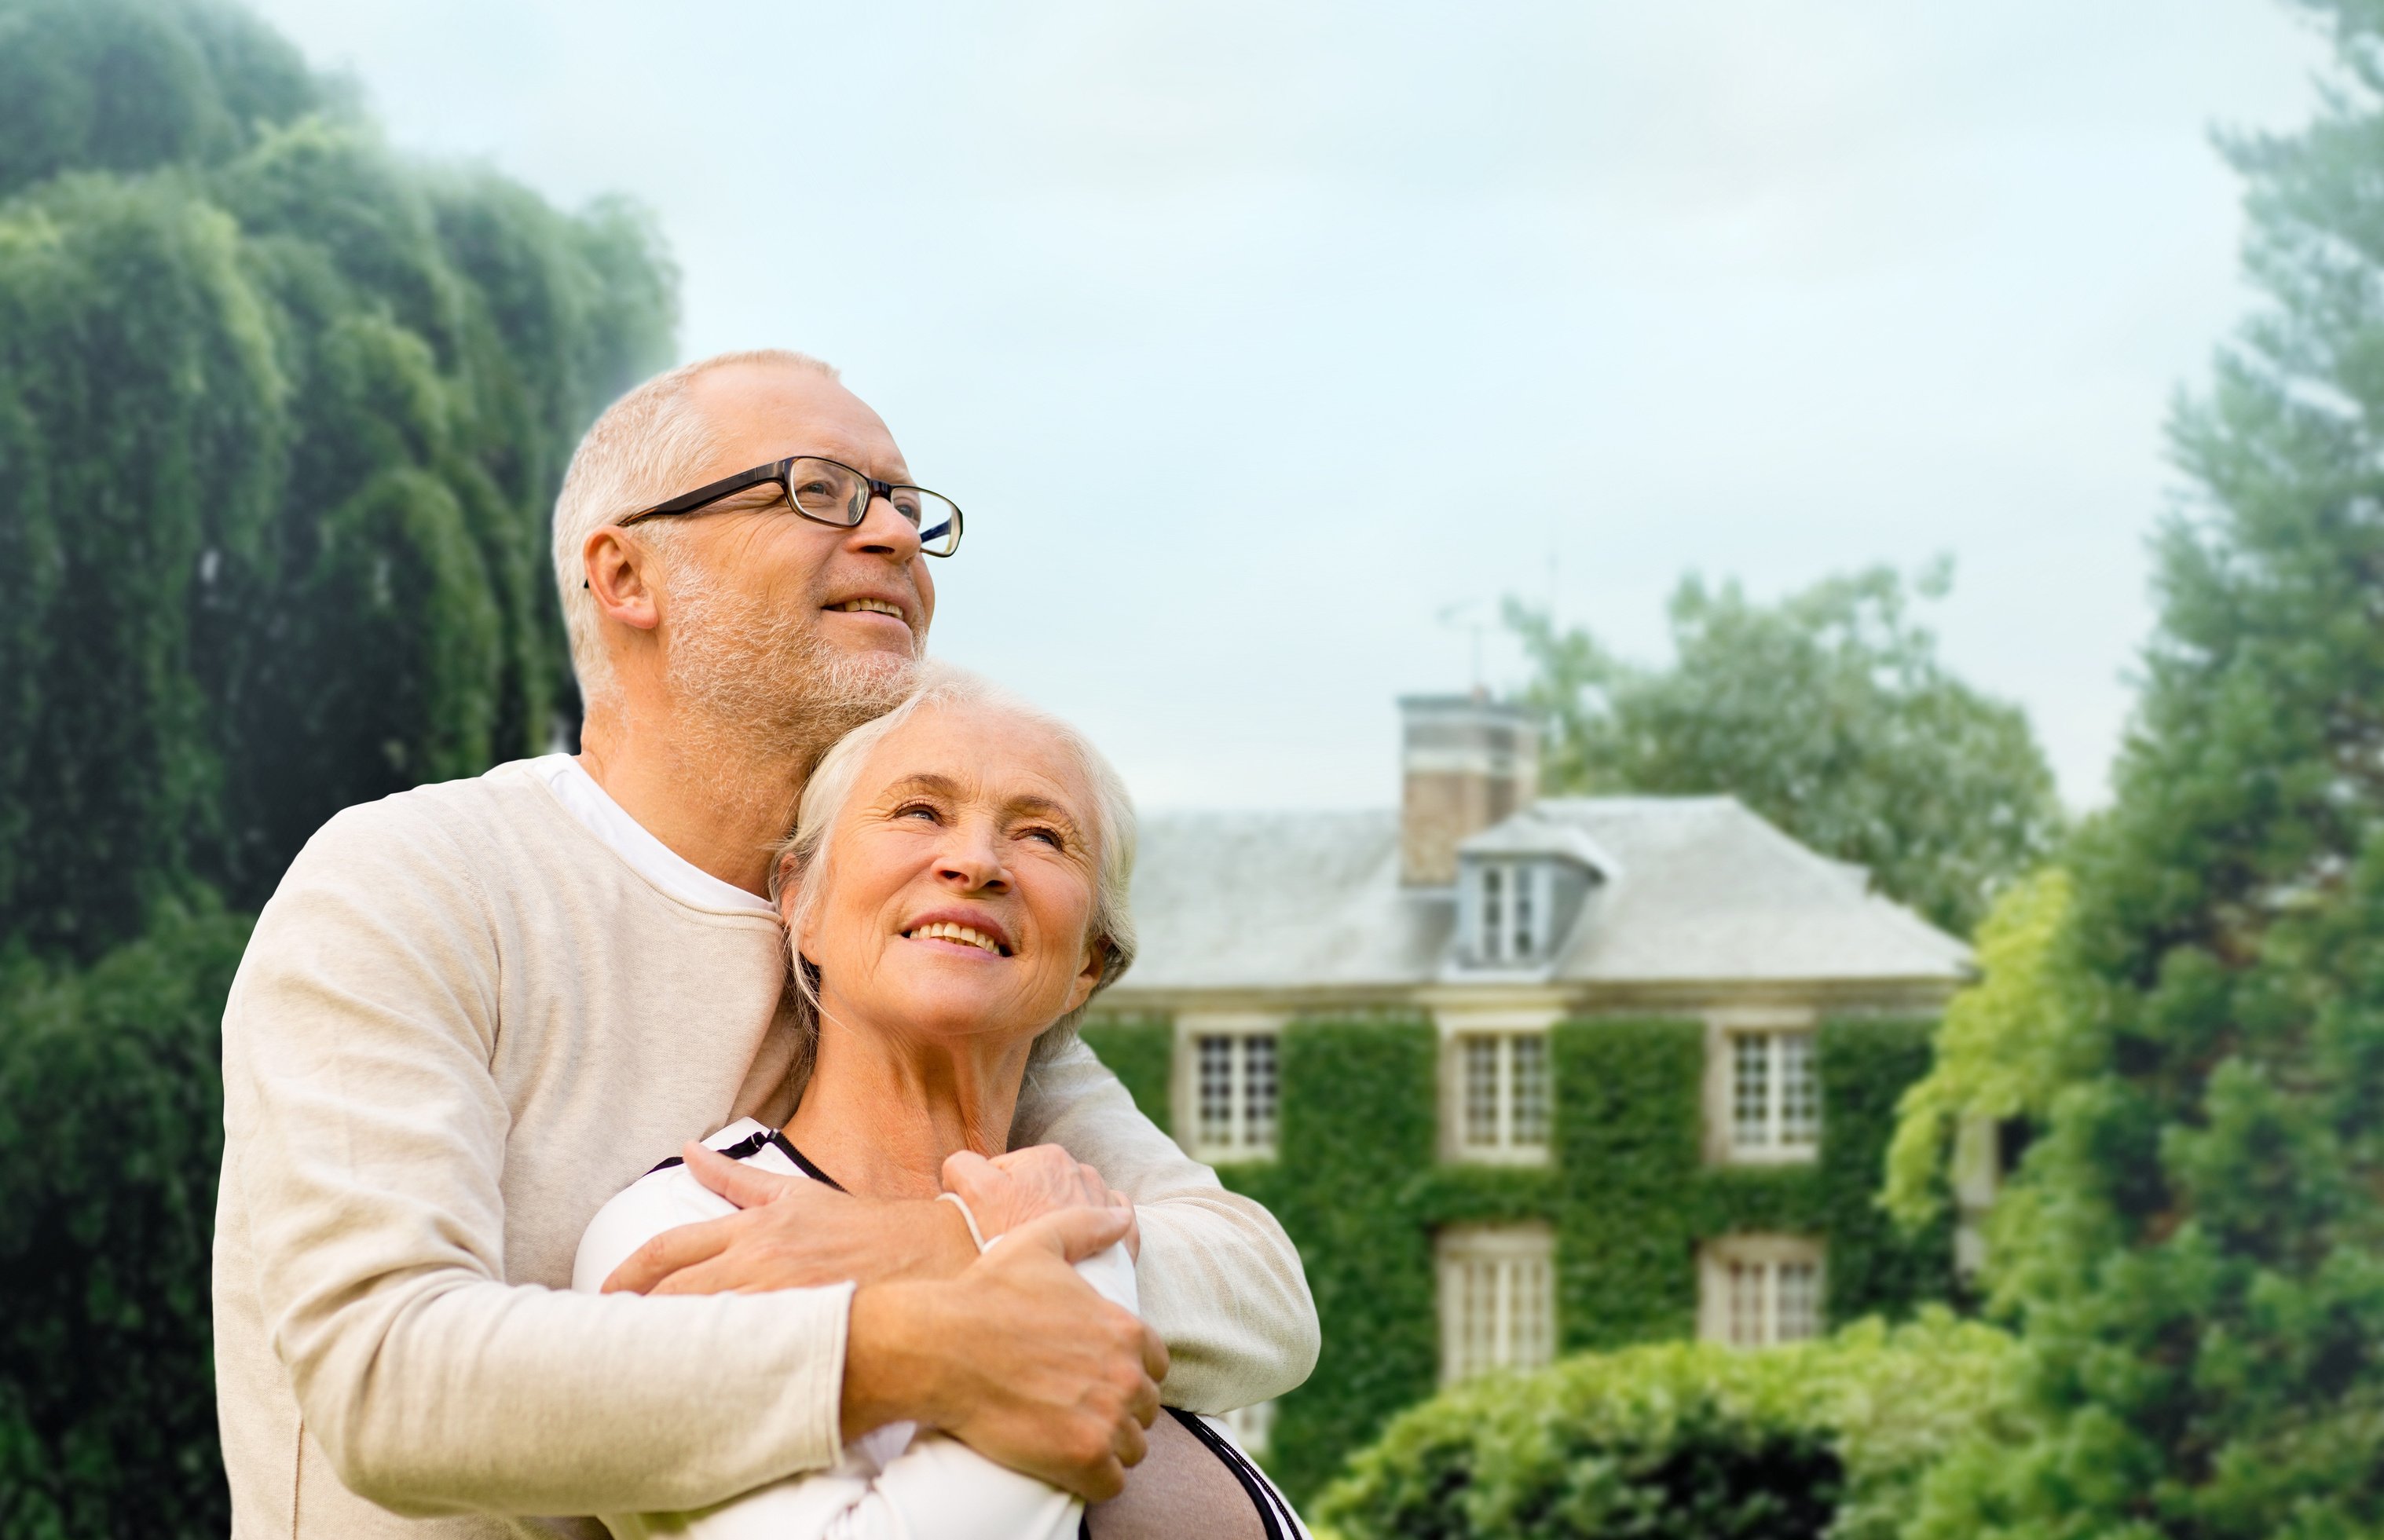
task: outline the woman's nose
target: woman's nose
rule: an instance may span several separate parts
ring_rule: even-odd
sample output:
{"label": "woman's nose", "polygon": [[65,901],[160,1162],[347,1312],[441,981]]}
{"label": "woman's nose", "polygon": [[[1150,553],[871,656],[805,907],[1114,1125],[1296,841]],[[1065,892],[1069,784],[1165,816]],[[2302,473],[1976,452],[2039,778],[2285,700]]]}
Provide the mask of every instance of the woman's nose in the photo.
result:
{"label": "woman's nose", "polygon": [[937,867],[940,880],[970,891],[1005,891],[1008,886],[1005,870],[992,839],[981,836],[962,838],[947,848]]}

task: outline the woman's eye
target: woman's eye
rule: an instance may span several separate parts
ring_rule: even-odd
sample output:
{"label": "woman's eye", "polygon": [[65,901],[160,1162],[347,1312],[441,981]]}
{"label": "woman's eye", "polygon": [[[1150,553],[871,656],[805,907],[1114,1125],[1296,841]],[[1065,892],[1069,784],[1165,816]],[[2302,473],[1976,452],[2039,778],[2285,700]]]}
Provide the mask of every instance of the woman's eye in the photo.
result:
{"label": "woman's eye", "polygon": [[1024,838],[1041,840],[1054,850],[1065,850],[1065,839],[1057,830],[1041,827],[1031,827],[1022,831]]}
{"label": "woman's eye", "polygon": [[939,812],[932,804],[921,803],[913,803],[898,808],[894,815],[898,818],[918,817],[931,823],[940,823]]}

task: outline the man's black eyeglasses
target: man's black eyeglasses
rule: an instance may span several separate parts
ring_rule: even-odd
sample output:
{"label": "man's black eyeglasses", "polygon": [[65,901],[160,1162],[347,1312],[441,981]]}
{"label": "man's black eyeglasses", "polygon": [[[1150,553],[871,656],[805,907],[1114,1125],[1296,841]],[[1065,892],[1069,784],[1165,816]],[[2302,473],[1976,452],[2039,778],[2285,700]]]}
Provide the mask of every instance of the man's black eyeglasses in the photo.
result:
{"label": "man's black eyeglasses", "polygon": [[648,518],[689,515],[739,491],[766,483],[777,486],[784,509],[822,524],[851,528],[864,522],[872,501],[882,496],[917,529],[923,551],[933,556],[950,556],[958,547],[962,528],[962,510],[949,499],[921,487],[879,481],[838,462],[816,456],[792,456],[732,475],[620,519],[623,528]]}

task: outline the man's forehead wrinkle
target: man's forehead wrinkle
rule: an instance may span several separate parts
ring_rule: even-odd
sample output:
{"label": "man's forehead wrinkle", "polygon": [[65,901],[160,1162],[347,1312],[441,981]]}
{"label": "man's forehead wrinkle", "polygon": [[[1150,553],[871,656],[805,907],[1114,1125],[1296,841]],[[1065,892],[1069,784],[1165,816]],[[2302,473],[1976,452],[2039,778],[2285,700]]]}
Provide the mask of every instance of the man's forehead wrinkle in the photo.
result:
{"label": "man's forehead wrinkle", "polygon": [[714,468],[721,477],[798,454],[818,455],[848,463],[883,480],[907,480],[909,469],[881,416],[841,384],[801,369],[751,366],[717,370],[692,382],[691,395],[718,435]]}

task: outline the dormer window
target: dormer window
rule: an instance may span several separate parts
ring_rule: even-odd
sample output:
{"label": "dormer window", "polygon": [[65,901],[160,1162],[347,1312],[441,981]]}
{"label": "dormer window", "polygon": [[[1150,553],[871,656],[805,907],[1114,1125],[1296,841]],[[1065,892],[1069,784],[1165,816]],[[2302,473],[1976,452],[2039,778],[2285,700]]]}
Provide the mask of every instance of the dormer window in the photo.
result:
{"label": "dormer window", "polygon": [[1527,963],[1542,960],[1546,950],[1546,919],[1549,907],[1545,863],[1531,861],[1484,861],[1476,866],[1477,899],[1474,951],[1481,962],[1493,964]]}

